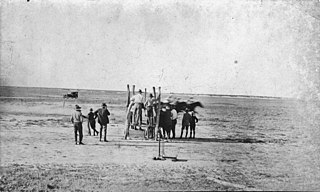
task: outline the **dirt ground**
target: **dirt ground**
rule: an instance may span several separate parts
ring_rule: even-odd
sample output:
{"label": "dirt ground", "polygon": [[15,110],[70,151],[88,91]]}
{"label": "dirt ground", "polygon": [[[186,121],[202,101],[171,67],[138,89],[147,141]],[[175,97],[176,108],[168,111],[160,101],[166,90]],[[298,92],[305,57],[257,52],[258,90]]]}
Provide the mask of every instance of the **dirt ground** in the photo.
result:
{"label": "dirt ground", "polygon": [[[86,121],[84,125],[84,145],[74,145],[73,125],[68,120],[76,102],[81,105],[83,113],[87,114],[90,108],[98,108],[103,99],[68,100],[64,107],[60,99],[51,99],[40,97],[4,97],[0,98],[1,152],[1,167],[0,190],[7,191],[163,191],[259,190],[320,190],[320,168],[319,115],[318,106],[314,104],[310,105],[289,100],[273,99],[247,99],[208,97],[199,97],[206,108],[198,109],[199,122],[197,126],[195,139],[175,139],[163,142],[161,152],[168,156],[176,156],[187,161],[174,162],[169,159],[162,161],[156,161],[152,158],[158,155],[158,142],[153,140],[144,140],[142,131],[130,130],[131,140],[123,140],[125,109],[122,103],[122,99],[106,100],[111,114],[107,138],[109,142],[99,142],[98,136],[88,136]],[[181,115],[176,129],[180,135]]]}

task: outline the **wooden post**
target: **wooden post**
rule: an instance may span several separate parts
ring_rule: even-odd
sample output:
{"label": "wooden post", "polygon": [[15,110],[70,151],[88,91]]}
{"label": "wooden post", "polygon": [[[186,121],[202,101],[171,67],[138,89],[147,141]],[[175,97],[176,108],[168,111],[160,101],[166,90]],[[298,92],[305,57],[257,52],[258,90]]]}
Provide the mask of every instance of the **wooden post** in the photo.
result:
{"label": "wooden post", "polygon": [[65,99],[64,97],[63,104],[63,109],[65,106]]}
{"label": "wooden post", "polygon": [[[161,100],[161,87],[159,87],[159,93],[157,101],[158,100],[157,106],[158,104],[157,108],[156,117],[156,126],[155,131],[156,135],[158,135],[159,129],[160,114]],[[160,137],[159,135],[159,139],[160,141]],[[157,137],[154,138],[157,139]]]}
{"label": "wooden post", "polygon": [[156,91],[154,86],[153,88],[153,93],[155,99],[156,97]]}
{"label": "wooden post", "polygon": [[127,104],[126,107],[127,105],[127,109],[130,103],[130,87],[128,83],[127,85],[127,97],[128,95],[127,100]]}
{"label": "wooden post", "polygon": [[132,94],[135,95],[135,85],[133,85],[133,87]]}
{"label": "wooden post", "polygon": [[[156,121],[156,116],[157,110],[156,112],[157,108],[154,106],[155,117],[154,115],[153,120],[153,125],[151,126],[155,125]],[[153,98],[154,96],[153,100],[155,101],[156,97],[156,90],[154,86],[153,88]],[[156,137],[156,133],[157,135],[156,129],[154,133],[155,139]]]}
{"label": "wooden post", "polygon": [[144,104],[147,100],[147,89],[145,87],[145,91]]}

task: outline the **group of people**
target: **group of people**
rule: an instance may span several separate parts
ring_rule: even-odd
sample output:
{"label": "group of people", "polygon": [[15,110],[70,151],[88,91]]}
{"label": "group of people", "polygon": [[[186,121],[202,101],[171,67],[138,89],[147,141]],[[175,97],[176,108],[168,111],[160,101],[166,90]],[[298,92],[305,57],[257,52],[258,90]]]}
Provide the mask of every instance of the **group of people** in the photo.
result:
{"label": "group of people", "polygon": [[[151,94],[149,94],[149,98],[143,103],[144,99],[142,95],[142,91],[140,89],[137,94],[130,99],[130,103],[127,110],[126,123],[124,134],[124,138],[127,139],[129,136],[129,131],[130,127],[137,130],[142,130],[141,126],[142,122],[142,110],[145,109],[145,113],[147,117],[147,127],[145,130],[145,138],[156,138],[156,134],[159,133],[161,137],[166,138],[175,139],[176,135],[175,131],[178,117],[178,114],[175,108],[175,105],[172,105],[168,102],[161,105],[159,123],[159,130],[155,130],[157,108],[158,104],[158,100]],[[189,126],[190,128],[190,138],[195,138],[195,128],[198,121],[194,111],[190,111],[186,109],[183,115],[182,121],[182,125],[180,138],[182,138],[184,130],[186,131],[185,138],[187,138]]]}
{"label": "group of people", "polygon": [[[126,125],[124,133],[124,139],[129,139],[129,131],[130,127],[137,130],[143,130],[141,126],[142,124],[142,110],[145,109],[145,113],[147,117],[147,127],[145,130],[145,138],[157,138],[157,133],[161,137],[167,139],[176,139],[176,126],[178,118],[178,114],[176,108],[175,110],[175,105],[173,105],[168,102],[162,104],[160,109],[158,110],[158,99],[154,98],[154,97],[151,93],[148,98],[145,102],[140,89],[137,94],[130,99],[130,103],[127,110],[126,121]],[[91,135],[91,128],[93,131],[93,136],[100,134],[100,141],[102,141],[102,136],[104,136],[103,141],[107,143],[107,126],[109,123],[109,117],[110,113],[105,103],[102,103],[102,107],[93,112],[93,109],[91,108],[87,116],[83,115],[81,111],[81,107],[79,105],[75,105],[75,110],[72,114],[70,119],[74,126],[75,144],[83,145],[83,129],[82,125],[84,118],[88,118],[88,134]],[[182,125],[180,139],[183,137],[183,133],[185,129],[185,139],[188,135],[188,130],[190,126],[190,134],[189,138],[195,138],[195,128],[198,121],[194,111],[191,111],[187,108],[184,112],[182,120]],[[157,111],[161,111],[160,112],[159,125],[159,129],[155,131],[156,125],[156,117]],[[100,132],[96,130],[96,121],[97,117],[100,125]],[[78,134],[79,136],[79,143],[78,140]]]}
{"label": "group of people", "polygon": [[[93,110],[91,107],[90,111],[87,116],[83,115],[81,111],[81,107],[79,105],[75,105],[75,110],[72,114],[70,119],[74,126],[75,144],[83,145],[84,143],[82,142],[83,138],[83,128],[82,124],[85,118],[89,119],[88,120],[88,132],[90,136],[91,134],[91,128],[93,131],[93,136],[98,135],[99,133],[96,129],[96,118],[98,118],[98,122],[100,125],[100,141],[102,141],[102,134],[104,137],[103,141],[107,143],[107,137],[106,139],[107,133],[107,124],[109,124],[109,117],[110,113],[105,103],[102,103],[102,107],[93,112]],[[78,134],[79,136],[79,143],[78,140]]]}
{"label": "group of people", "polygon": [[[172,106],[169,104],[165,104],[162,108],[160,112],[159,129],[160,127],[160,136],[162,136],[167,139],[169,138],[171,139],[175,139],[176,133],[175,131],[177,122],[178,116],[177,112],[174,106]],[[198,119],[196,116],[194,111],[189,111],[188,107],[184,112],[183,114],[181,131],[180,140],[183,136],[184,129],[185,131],[185,138],[187,138],[188,134],[188,130],[190,126],[190,134],[189,138],[195,138],[195,131],[196,123],[198,123]]]}

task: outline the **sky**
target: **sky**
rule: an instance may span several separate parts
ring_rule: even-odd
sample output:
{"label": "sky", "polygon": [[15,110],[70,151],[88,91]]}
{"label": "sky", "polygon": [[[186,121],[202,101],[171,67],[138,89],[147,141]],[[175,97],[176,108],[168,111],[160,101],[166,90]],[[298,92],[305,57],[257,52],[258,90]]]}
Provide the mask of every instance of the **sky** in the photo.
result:
{"label": "sky", "polygon": [[200,94],[211,94],[254,95],[284,97],[299,97],[311,93],[319,95],[320,85],[320,33],[320,5],[320,1],[280,1],[240,0],[198,1],[194,0],[174,1],[143,1],[61,0],[53,1],[29,0],[6,0],[1,2],[1,86],[12,86],[49,87],[81,89],[126,90],[127,83],[141,89],[161,86],[164,92],[172,92]]}

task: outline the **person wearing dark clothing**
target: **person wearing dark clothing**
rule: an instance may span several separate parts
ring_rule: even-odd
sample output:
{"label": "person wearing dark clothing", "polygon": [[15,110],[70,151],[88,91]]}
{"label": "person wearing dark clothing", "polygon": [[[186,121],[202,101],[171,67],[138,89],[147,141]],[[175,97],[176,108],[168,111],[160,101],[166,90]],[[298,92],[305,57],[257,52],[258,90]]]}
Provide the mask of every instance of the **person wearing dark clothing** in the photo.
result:
{"label": "person wearing dark clothing", "polygon": [[89,113],[88,114],[88,129],[89,135],[91,135],[91,131],[90,126],[93,130],[93,135],[94,137],[96,133],[98,135],[99,133],[96,129],[96,122],[95,120],[97,116],[93,113],[93,109],[91,108]]}
{"label": "person wearing dark clothing", "polygon": [[169,138],[171,130],[172,123],[171,118],[171,113],[170,108],[171,107],[167,106],[161,110],[160,113],[160,118],[159,127],[162,127],[163,131],[164,138]]}
{"label": "person wearing dark clothing", "polygon": [[79,145],[83,145],[82,141],[83,137],[83,129],[82,131],[83,127],[82,128],[83,117],[84,117],[81,112],[81,107],[77,105],[76,104],[75,109],[76,111],[72,113],[71,117],[70,119],[74,126],[75,143],[76,145],[78,144],[77,139],[77,133],[79,133]]}
{"label": "person wearing dark clothing", "polygon": [[183,130],[186,129],[185,139],[186,138],[187,138],[188,133],[188,129],[190,125],[191,119],[191,114],[190,116],[189,111],[187,108],[186,111],[183,116],[182,123],[181,133],[180,138],[181,139],[183,134]]}
{"label": "person wearing dark clothing", "polygon": [[95,111],[94,113],[98,118],[98,122],[100,125],[100,141],[102,141],[102,133],[103,133],[102,131],[104,130],[104,142],[107,142],[106,135],[107,137],[107,125],[109,122],[109,118],[107,117],[111,114],[110,113],[107,108],[107,105],[104,103],[103,103],[101,108]]}
{"label": "person wearing dark clothing", "polygon": [[[191,115],[190,128],[190,137],[188,138],[195,138],[195,131],[196,123],[198,123],[198,118],[196,117],[194,112],[193,111]],[[193,132],[193,137],[192,135]]]}

